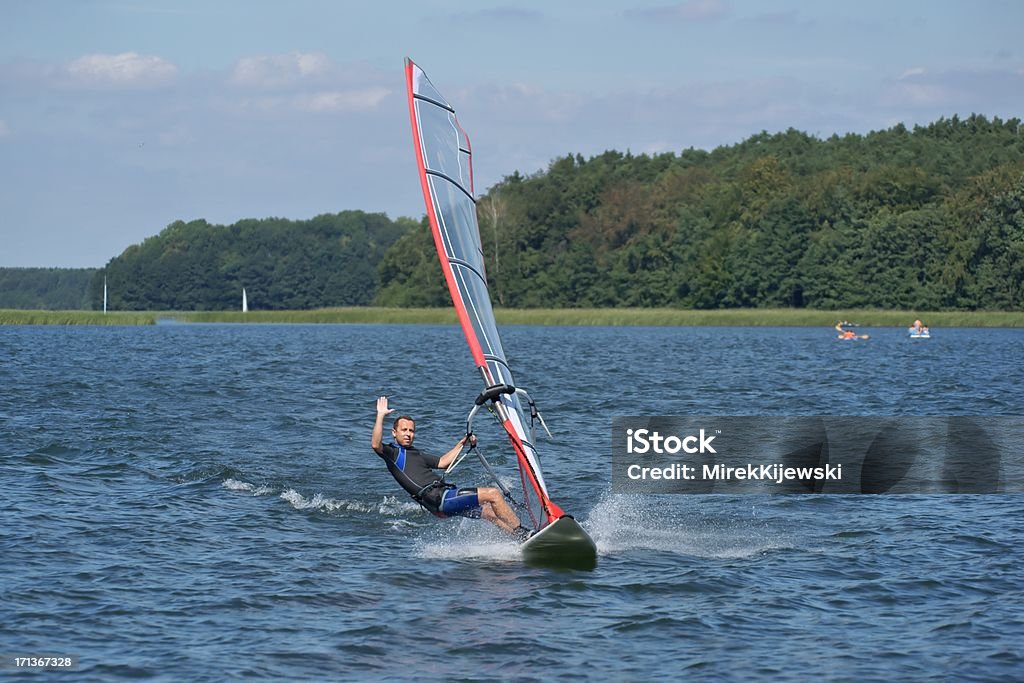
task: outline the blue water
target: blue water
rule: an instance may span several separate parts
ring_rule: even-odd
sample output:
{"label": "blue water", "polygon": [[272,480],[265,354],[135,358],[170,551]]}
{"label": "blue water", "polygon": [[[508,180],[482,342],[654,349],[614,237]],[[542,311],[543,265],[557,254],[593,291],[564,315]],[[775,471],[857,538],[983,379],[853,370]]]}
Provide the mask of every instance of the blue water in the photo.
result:
{"label": "blue water", "polygon": [[[458,328],[447,326],[162,325],[150,328],[0,327],[1,655],[78,656],[78,671],[34,674],[7,669],[2,675],[29,680],[161,681],[494,679],[507,680],[649,680],[660,676],[693,680],[967,681],[1024,680],[1024,496],[624,496],[610,493],[610,431],[612,415],[1024,415],[1024,330],[941,329],[929,340],[908,340],[903,330],[873,329],[870,341],[837,341],[829,329],[648,328],[505,328],[503,338],[518,380],[538,401],[557,439],[541,450],[551,494],[597,539],[600,563],[594,572],[569,572],[526,566],[512,545],[479,521],[433,519],[402,494],[368,446],[376,396],[387,393],[395,407],[418,417],[418,444],[445,449],[461,436],[466,413],[479,388]],[[500,461],[500,440],[481,432],[481,448]],[[469,486],[477,473],[467,465],[454,480]]]}

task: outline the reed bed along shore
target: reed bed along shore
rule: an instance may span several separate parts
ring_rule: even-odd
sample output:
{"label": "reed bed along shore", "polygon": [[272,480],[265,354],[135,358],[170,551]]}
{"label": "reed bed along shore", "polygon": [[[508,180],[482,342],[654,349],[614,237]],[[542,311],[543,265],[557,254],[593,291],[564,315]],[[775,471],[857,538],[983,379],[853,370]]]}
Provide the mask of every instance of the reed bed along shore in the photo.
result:
{"label": "reed bed along shore", "polygon": [[[863,327],[907,327],[917,318],[934,329],[945,327],[1024,327],[1024,312],[1019,312],[850,310],[826,311],[799,309],[737,309],[715,310],[649,309],[629,308],[625,309],[495,309],[497,323],[505,325],[632,326],[737,326],[749,327],[824,326],[831,327],[841,320]],[[164,323],[257,323],[298,324],[456,324],[457,318],[452,308],[402,308],[350,307],[297,311],[131,312],[0,310],[0,324],[23,325],[148,325]]]}
{"label": "reed bed along shore", "polygon": [[155,324],[156,318],[152,312],[112,312],[106,313],[94,311],[83,311],[79,310],[67,311],[0,309],[0,324],[11,325],[108,325],[113,326],[122,325],[150,325]]}

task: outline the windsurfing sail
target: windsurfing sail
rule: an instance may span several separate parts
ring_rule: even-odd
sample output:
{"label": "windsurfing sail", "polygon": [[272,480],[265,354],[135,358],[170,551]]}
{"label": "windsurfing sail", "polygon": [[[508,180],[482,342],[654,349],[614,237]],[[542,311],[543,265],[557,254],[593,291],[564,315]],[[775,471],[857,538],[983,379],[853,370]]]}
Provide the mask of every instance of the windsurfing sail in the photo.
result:
{"label": "windsurfing sail", "polygon": [[[484,259],[477,220],[470,141],[458,121],[453,107],[430,82],[421,68],[407,58],[406,63],[407,92],[418,168],[429,222],[448,288],[475,365],[482,376],[484,389],[477,401],[477,406],[490,402],[515,451],[522,490],[521,506],[525,507],[528,518],[520,521],[538,531],[566,515],[550,500],[538,457],[516,385],[498,334],[487,283]],[[531,409],[531,418],[537,414]]]}
{"label": "windsurfing sail", "polygon": [[242,312],[248,312],[248,307],[247,296],[245,288],[243,286],[242,293]]}

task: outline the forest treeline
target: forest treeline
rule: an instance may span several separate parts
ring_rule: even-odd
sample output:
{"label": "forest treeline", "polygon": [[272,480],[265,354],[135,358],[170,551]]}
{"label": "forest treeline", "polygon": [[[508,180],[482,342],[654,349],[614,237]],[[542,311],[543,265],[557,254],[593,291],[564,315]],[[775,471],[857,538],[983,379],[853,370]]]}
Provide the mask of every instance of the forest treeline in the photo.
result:
{"label": "forest treeline", "polygon": [[157,235],[131,246],[94,274],[88,295],[94,309],[101,308],[104,279],[108,285],[108,308],[115,310],[231,310],[240,308],[243,288],[252,309],[277,310],[370,305],[378,285],[376,269],[384,253],[400,236],[417,226],[417,222],[403,217],[393,221],[383,214],[348,210],[337,214],[324,214],[302,222],[278,218],[241,220],[229,226],[208,224],[205,220],[172,223]]}
{"label": "forest treeline", "polygon": [[88,298],[88,288],[97,269],[43,268],[0,268],[0,309],[75,310],[87,309],[91,307]]}
{"label": "forest treeline", "polygon": [[[610,151],[590,159],[571,154],[554,160],[547,170],[528,176],[515,173],[490,188],[477,202],[481,237],[493,299],[504,307],[859,308],[939,310],[1021,310],[1024,285],[1024,138],[1020,119],[947,118],[928,125],[819,139],[802,132],[760,133],[736,145],[649,156]],[[341,306],[450,306],[427,222],[350,210],[305,220],[249,219],[227,226],[178,221],[94,271],[78,305],[101,309],[104,278],[108,283],[111,310],[227,310],[239,308],[244,286],[252,308],[280,310]],[[29,292],[38,269],[0,269],[0,292]],[[56,290],[74,289],[56,269],[46,269]],[[77,308],[71,295],[37,308]],[[0,307],[31,307],[11,304],[0,294]]]}
{"label": "forest treeline", "polygon": [[[819,139],[795,130],[754,136],[735,146],[651,156],[609,152],[587,160],[577,155],[556,159],[545,172],[527,178],[514,173],[490,189],[477,205],[491,294],[499,305],[511,307],[677,307],[706,309],[743,307],[955,309],[1021,310],[1024,285],[1024,138],[1020,119],[946,118],[929,125]],[[442,305],[447,302],[429,235],[421,230],[404,235],[385,255],[380,267],[381,289],[375,301],[383,305]]]}

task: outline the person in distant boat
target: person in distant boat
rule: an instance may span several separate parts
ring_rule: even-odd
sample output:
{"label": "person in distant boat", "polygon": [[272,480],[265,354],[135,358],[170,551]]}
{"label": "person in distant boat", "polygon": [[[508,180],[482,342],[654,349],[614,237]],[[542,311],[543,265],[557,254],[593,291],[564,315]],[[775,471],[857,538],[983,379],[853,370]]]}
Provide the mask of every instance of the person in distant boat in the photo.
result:
{"label": "person in distant boat", "polygon": [[914,334],[922,334],[922,322],[918,319],[913,322],[913,325],[908,329],[909,333]]}
{"label": "person in distant boat", "polygon": [[392,429],[392,442],[385,444],[383,440],[383,424],[385,417],[394,412],[385,396],[380,396],[376,405],[376,418],[371,437],[371,446],[374,452],[384,460],[391,475],[419,504],[438,517],[460,516],[485,519],[504,531],[523,541],[529,536],[529,530],[521,526],[518,518],[499,489],[491,487],[461,488],[446,482],[432,469],[446,469],[468,443],[475,446],[475,437],[467,434],[442,456],[430,455],[413,446],[415,435],[415,422],[411,417],[403,415],[395,418]]}
{"label": "person in distant boat", "polygon": [[834,328],[839,332],[838,339],[851,339],[856,337],[856,333],[847,327],[852,324],[847,321],[838,321]]}

